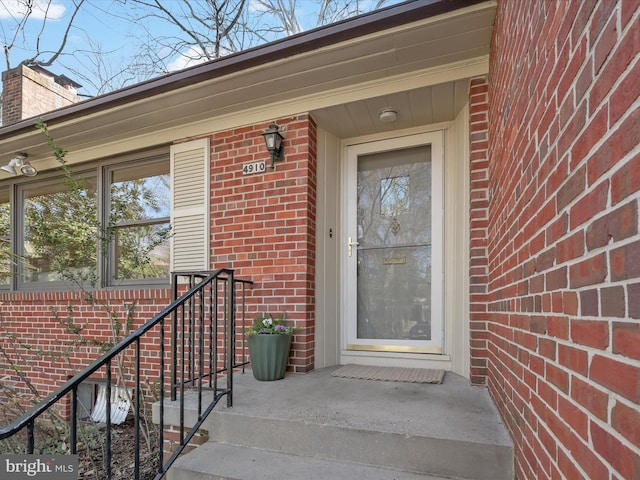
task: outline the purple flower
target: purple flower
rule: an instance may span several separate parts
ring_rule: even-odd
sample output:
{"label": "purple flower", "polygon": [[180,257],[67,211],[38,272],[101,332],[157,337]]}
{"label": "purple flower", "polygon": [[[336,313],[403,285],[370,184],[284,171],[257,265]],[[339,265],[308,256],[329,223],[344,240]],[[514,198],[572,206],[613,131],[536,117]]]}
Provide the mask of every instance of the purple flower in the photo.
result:
{"label": "purple flower", "polygon": [[266,313],[261,316],[255,318],[252,326],[246,330],[246,334],[250,336],[253,335],[271,335],[275,334],[290,335],[297,330],[297,327],[288,325],[285,324],[285,313],[281,314],[279,319],[274,319],[272,315]]}

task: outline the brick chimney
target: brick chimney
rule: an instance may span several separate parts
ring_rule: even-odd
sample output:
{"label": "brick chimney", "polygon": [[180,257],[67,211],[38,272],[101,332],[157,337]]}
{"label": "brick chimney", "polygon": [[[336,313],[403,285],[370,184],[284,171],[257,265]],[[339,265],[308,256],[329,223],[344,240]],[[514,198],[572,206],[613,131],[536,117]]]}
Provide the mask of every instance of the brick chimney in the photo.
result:
{"label": "brick chimney", "polygon": [[15,68],[2,73],[2,125],[6,126],[24,119],[37,116],[42,114],[81,101],[75,90],[81,86],[63,75],[58,76],[40,67],[29,67],[22,65]]}

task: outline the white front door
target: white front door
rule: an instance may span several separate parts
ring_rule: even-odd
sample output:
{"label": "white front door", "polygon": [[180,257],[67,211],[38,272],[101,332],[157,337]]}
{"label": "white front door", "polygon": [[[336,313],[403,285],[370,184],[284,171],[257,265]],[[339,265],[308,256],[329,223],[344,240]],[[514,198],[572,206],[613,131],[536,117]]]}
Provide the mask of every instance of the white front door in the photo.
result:
{"label": "white front door", "polygon": [[348,351],[368,351],[406,353],[442,353],[443,341],[443,234],[443,132],[433,132],[349,146],[345,166],[345,217],[343,245],[344,303],[344,348]]}

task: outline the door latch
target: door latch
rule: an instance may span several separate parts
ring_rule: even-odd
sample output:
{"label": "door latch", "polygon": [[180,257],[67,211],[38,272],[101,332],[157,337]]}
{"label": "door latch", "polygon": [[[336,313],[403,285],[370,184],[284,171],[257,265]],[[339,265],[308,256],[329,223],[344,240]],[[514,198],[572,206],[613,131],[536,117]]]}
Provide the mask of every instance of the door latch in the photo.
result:
{"label": "door latch", "polygon": [[356,248],[359,244],[357,241],[355,242],[352,241],[352,237],[349,237],[348,240],[348,256],[351,257],[353,252],[353,247],[356,246]]}

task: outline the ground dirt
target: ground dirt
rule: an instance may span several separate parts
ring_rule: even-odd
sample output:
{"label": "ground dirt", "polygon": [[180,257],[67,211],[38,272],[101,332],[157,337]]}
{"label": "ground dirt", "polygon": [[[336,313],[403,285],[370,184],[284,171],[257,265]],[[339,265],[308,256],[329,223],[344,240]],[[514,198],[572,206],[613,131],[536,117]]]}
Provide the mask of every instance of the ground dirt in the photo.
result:
{"label": "ground dirt", "polygon": [[[134,458],[135,432],[133,418],[129,419],[121,425],[112,425],[111,456],[111,480],[135,480],[135,462]],[[85,449],[81,439],[79,439],[79,478],[83,480],[101,480],[106,478],[106,470],[104,466],[104,460],[106,453],[106,445],[104,441],[104,425],[99,428],[101,434],[97,439],[85,438],[90,445],[90,449]],[[157,437],[152,440],[153,447],[150,452],[148,443],[141,434],[140,441],[140,463],[139,480],[152,480],[157,472]],[[87,455],[87,450],[91,452]]]}

